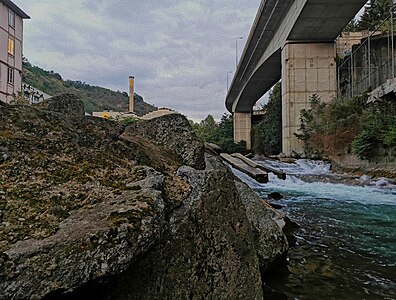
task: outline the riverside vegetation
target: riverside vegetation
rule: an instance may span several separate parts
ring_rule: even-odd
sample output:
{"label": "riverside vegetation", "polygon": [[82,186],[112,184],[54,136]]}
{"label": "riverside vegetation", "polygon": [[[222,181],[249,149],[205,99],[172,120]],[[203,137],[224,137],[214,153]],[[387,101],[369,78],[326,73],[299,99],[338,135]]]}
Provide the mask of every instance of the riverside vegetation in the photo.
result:
{"label": "riverside vegetation", "polygon": [[[253,126],[253,149],[256,154],[273,155],[281,153],[282,131],[281,96],[281,84],[277,83],[270,93],[269,100],[262,108],[266,113],[259,124]],[[234,143],[233,138],[233,120],[232,115],[224,114],[220,122],[218,123],[214,120],[213,116],[209,115],[203,120],[199,124],[191,122],[193,128],[197,135],[202,141],[219,145],[223,152],[230,153],[238,152],[241,153],[247,153],[246,142]]]}
{"label": "riverside vegetation", "polygon": [[77,96],[68,94],[55,97],[36,106],[0,104],[0,299],[137,299],[263,299],[263,287],[261,276],[285,257],[289,245],[282,230],[284,223],[282,215],[267,205],[248,187],[237,180],[217,156],[206,151],[202,142],[198,140],[185,117],[175,114],[125,125],[115,121],[85,116],[82,102]]}
{"label": "riverside vegetation", "polygon": [[[359,165],[366,166],[370,165],[372,169],[380,166],[393,168],[396,160],[396,107],[395,98],[390,98],[384,101],[371,104],[367,104],[367,94],[351,99],[335,99],[331,103],[323,104],[315,94],[311,98],[311,108],[301,111],[301,118],[302,123],[300,131],[297,135],[305,144],[305,153],[298,154],[306,157],[330,159],[334,162],[348,164],[351,159],[358,170]],[[277,83],[271,91],[268,103],[261,108],[267,112],[260,123],[253,126],[252,131],[252,142],[254,153],[261,155],[278,155],[281,151],[282,130],[281,97],[281,84]],[[360,19],[351,21],[343,31],[355,31],[372,29],[382,24],[381,30],[389,30],[390,21],[382,22],[388,15],[394,1],[386,0],[372,0],[367,2],[364,12]],[[224,117],[218,126],[210,117],[194,127],[201,138],[205,141],[217,143],[220,139],[215,139],[217,127],[221,127],[224,122]],[[228,137],[223,137],[222,140],[232,139],[232,119],[228,124]],[[392,173],[387,173],[392,177],[396,176]],[[372,175],[381,175],[381,172]]]}
{"label": "riverside vegetation", "polygon": [[220,122],[218,123],[215,121],[212,115],[209,115],[203,120],[198,124],[190,121],[191,126],[199,138],[204,142],[217,144],[221,148],[223,152],[230,153],[238,152],[242,153],[246,153],[246,143],[243,141],[238,143],[234,143],[233,136],[233,119],[231,115],[224,114]]}
{"label": "riverside vegetation", "polygon": [[387,101],[378,101],[367,105],[367,94],[348,100],[335,100],[331,103],[322,103],[317,95],[310,96],[310,109],[303,109],[301,112],[301,133],[297,136],[305,142],[305,152],[309,155],[333,155],[337,152],[341,152],[341,154],[350,153],[356,154],[360,159],[371,159],[375,157],[379,147],[384,148],[390,148],[396,146],[396,104],[393,100]]}
{"label": "riverside vegetation", "polygon": [[[381,176],[396,177],[396,173],[391,171],[396,163],[396,103],[394,97],[372,103],[367,103],[368,95],[364,94],[352,99],[335,99],[329,103],[323,103],[317,95],[311,95],[310,100],[310,108],[301,111],[301,127],[296,136],[304,142],[304,153],[296,153],[296,155],[316,159],[329,159],[338,167],[345,165],[344,170],[356,171],[360,173],[359,168],[362,172],[367,171],[372,175]],[[252,130],[253,148],[254,154],[265,155],[278,155],[281,151],[282,131],[281,108],[281,84],[277,83],[271,91],[268,103],[261,108],[267,112],[258,124],[254,125]],[[194,124],[193,127],[201,139],[207,142],[217,143],[223,148],[224,152],[247,152],[240,144],[238,148],[228,146],[233,145],[233,125],[231,116],[224,116],[218,125],[214,120],[210,115],[199,124]]]}
{"label": "riverside vegetation", "polygon": [[[371,103],[367,103],[367,94],[350,99],[335,99],[330,103],[323,103],[317,95],[310,97],[310,108],[301,110],[301,127],[297,137],[304,142],[305,155],[309,157],[326,158],[330,159],[335,162],[343,162],[343,158],[354,156],[358,157],[361,161],[354,165],[365,165],[375,167],[381,167],[387,169],[394,169],[396,162],[396,102],[392,99],[387,99]],[[395,177],[394,171],[383,175]]]}

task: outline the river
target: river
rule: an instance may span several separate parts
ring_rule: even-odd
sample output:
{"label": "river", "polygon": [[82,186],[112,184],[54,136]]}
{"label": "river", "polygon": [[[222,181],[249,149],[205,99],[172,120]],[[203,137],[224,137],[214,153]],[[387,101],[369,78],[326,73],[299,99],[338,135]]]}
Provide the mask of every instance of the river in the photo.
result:
{"label": "river", "polygon": [[264,288],[268,299],[396,299],[396,186],[385,179],[373,180],[366,176],[355,178],[345,175],[338,175],[331,173],[329,163],[298,160],[295,165],[271,161],[261,161],[262,164],[282,169],[288,174],[286,180],[281,180],[270,173],[270,183],[261,184],[237,170],[232,171],[264,198],[271,192],[278,192],[284,195],[283,199],[271,202],[281,205],[283,210],[288,217],[299,224],[300,228],[295,231],[296,245],[289,250],[287,261],[287,270],[280,271],[265,279]]}

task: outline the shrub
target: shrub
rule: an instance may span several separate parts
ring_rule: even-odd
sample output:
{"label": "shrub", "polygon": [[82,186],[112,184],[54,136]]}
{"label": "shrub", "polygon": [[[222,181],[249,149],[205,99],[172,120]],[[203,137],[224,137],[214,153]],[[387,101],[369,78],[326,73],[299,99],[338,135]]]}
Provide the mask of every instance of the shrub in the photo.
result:
{"label": "shrub", "polygon": [[356,97],[350,100],[341,100],[335,99],[329,103],[323,103],[318,95],[315,94],[310,97],[310,108],[301,110],[300,120],[301,122],[299,133],[295,135],[304,142],[304,151],[307,156],[326,156],[337,153],[345,153],[350,147],[352,140],[361,131],[361,121],[362,113],[366,105],[367,95]]}
{"label": "shrub", "polygon": [[124,125],[125,126],[127,126],[134,123],[139,121],[139,119],[132,117],[128,117],[120,119],[120,123]]}
{"label": "shrub", "polygon": [[246,153],[246,142],[243,141],[238,143],[234,143],[233,136],[233,119],[232,115],[224,114],[220,122],[218,123],[215,122],[213,117],[210,115],[198,124],[191,121],[189,122],[197,135],[202,141],[216,144],[221,147],[222,151],[228,153],[233,153],[237,152],[242,153]]}
{"label": "shrub", "polygon": [[261,122],[253,127],[253,148],[255,152],[261,154],[270,155],[279,154],[282,149],[282,112],[281,89],[281,84],[277,83],[270,94],[269,101],[263,108],[266,112]]}
{"label": "shrub", "polygon": [[379,147],[391,147],[396,146],[396,103],[391,101],[379,101],[373,104],[368,105],[367,100],[368,96],[365,94],[349,100],[345,99],[340,100],[336,99],[330,103],[322,103],[317,95],[310,96],[310,108],[301,110],[301,123],[300,132],[296,135],[300,140],[304,141],[304,148],[305,154],[309,156],[318,155],[340,154],[349,152],[350,150],[360,158],[369,160],[375,157]]}
{"label": "shrub", "polygon": [[362,118],[363,122],[362,130],[354,139],[352,145],[352,152],[361,158],[369,160],[375,156],[376,150],[380,147],[391,147],[396,146],[396,103],[385,101],[376,104],[365,111]]}

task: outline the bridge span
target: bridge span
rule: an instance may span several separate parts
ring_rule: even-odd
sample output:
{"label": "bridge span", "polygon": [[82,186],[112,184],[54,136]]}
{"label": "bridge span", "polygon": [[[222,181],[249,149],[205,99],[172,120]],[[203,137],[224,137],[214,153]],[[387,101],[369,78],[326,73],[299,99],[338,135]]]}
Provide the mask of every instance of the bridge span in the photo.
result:
{"label": "bridge span", "polygon": [[226,98],[226,107],[234,115],[234,138],[236,142],[243,140],[247,141],[247,147],[251,149],[251,114],[253,105],[277,82],[282,78],[282,116],[283,152],[289,156],[293,151],[301,153],[303,149],[302,143],[294,136],[300,125],[300,110],[309,106],[309,97],[315,93],[319,95],[323,101],[330,101],[336,94],[336,58],[335,40],[347,24],[365,4],[367,0],[262,0]]}

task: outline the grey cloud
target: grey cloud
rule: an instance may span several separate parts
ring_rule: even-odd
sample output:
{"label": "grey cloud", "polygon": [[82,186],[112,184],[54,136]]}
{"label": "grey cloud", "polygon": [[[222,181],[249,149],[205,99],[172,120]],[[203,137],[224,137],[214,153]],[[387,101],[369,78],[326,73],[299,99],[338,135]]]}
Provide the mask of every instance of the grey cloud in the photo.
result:
{"label": "grey cloud", "polygon": [[[136,75],[136,91],[144,97],[146,101],[161,106],[167,106],[195,118],[205,118],[209,113],[219,118],[225,111],[224,102],[227,72],[235,68],[235,36],[247,36],[257,10],[260,0],[215,0],[211,1],[195,0],[168,0],[164,1],[144,0],[70,0],[66,2],[49,0],[15,0],[16,4],[28,12],[32,19],[25,22],[25,56],[33,63],[62,74],[64,78],[78,80],[119,90],[127,90],[127,79],[129,75]],[[239,52],[242,52],[243,42],[239,42]]]}

